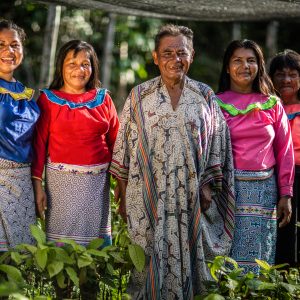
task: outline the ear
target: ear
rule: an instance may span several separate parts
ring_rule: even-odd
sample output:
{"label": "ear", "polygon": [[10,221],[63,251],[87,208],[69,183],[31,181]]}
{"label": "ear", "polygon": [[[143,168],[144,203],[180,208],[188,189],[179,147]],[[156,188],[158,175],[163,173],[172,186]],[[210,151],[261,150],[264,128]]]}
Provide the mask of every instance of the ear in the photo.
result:
{"label": "ear", "polygon": [[153,59],[155,65],[158,65],[158,55],[156,51],[154,51],[156,50],[152,51],[152,55]]}
{"label": "ear", "polygon": [[192,49],[191,54],[191,64],[193,61],[195,52],[194,49]]}

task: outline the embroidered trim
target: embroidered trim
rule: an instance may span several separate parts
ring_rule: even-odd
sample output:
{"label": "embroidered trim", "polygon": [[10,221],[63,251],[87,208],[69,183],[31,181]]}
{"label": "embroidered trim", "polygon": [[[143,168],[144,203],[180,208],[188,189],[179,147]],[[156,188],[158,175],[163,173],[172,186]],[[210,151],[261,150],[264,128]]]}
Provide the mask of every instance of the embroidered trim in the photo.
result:
{"label": "embroidered trim", "polygon": [[293,112],[295,113],[291,113],[287,114],[287,116],[289,120],[293,120],[296,116],[300,115],[300,112]]}
{"label": "embroidered trim", "polygon": [[260,171],[252,171],[238,170],[234,170],[234,174],[236,180],[237,179],[241,181],[261,180],[264,180],[269,178],[273,176],[274,170],[273,168],[269,169]]}
{"label": "embroidered trim", "polygon": [[100,174],[104,172],[108,169],[109,163],[100,164],[94,165],[88,165],[84,166],[76,165],[61,163],[56,163],[52,162],[48,159],[46,166],[47,168],[67,173],[75,174],[92,175],[96,175]]}
{"label": "embroidered trim", "polygon": [[241,110],[236,108],[233,104],[229,104],[225,103],[220,99],[216,96],[216,100],[219,106],[228,113],[232,116],[243,115],[244,115],[254,110],[265,110],[273,108],[277,103],[278,99],[276,96],[270,96],[267,101],[263,103],[257,102],[248,105],[247,108]]}
{"label": "embroidered trim", "polygon": [[30,88],[25,87],[23,91],[24,92],[16,93],[2,87],[0,87],[0,93],[4,94],[8,94],[15,100],[28,100],[28,101],[32,100],[34,94],[34,90]]}
{"label": "embroidered trim", "polygon": [[67,105],[69,108],[74,109],[85,107],[92,109],[100,105],[104,102],[104,100],[107,90],[105,89],[97,89],[97,92],[95,98],[87,102],[81,103],[77,103],[69,101],[59,97],[55,95],[51,90],[45,89],[40,90],[45,94],[49,101],[62,106]]}
{"label": "embroidered trim", "polygon": [[0,169],[7,169],[22,168],[26,168],[31,166],[31,163],[21,163],[5,159],[1,158],[0,159]]}

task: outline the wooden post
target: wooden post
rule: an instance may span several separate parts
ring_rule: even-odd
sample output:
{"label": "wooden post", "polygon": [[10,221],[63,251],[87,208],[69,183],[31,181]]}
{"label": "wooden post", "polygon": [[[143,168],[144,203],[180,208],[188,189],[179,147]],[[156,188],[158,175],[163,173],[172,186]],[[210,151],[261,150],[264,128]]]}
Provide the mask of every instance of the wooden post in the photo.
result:
{"label": "wooden post", "polygon": [[48,4],[48,12],[47,21],[44,39],[42,59],[40,77],[39,84],[39,88],[48,87],[53,77],[55,60],[55,56],[58,36],[60,22],[61,10],[61,6],[53,4]]}
{"label": "wooden post", "polygon": [[100,61],[101,69],[102,70],[100,79],[103,87],[109,89],[110,86],[111,72],[113,57],[112,51],[113,51],[115,32],[116,15],[114,13],[110,13],[109,16],[109,21],[106,32],[106,35],[103,54],[102,61]]}
{"label": "wooden post", "polygon": [[241,24],[236,22],[233,23],[232,32],[232,39],[235,40],[240,40],[242,35],[241,32]]}
{"label": "wooden post", "polygon": [[270,21],[267,27],[266,36],[266,49],[267,54],[266,59],[268,65],[271,59],[278,51],[278,39],[277,41],[279,22],[277,21]]}

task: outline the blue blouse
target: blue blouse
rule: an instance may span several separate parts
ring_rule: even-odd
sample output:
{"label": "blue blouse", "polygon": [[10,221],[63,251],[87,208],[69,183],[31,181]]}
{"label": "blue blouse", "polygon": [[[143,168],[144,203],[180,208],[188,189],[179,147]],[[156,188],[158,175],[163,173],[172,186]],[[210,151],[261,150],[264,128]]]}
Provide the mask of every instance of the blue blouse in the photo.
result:
{"label": "blue blouse", "polygon": [[35,124],[40,114],[39,109],[35,101],[32,99],[34,91],[31,89],[27,88],[21,83],[17,81],[15,82],[9,82],[0,78],[0,158],[23,163],[28,163],[32,161],[32,138]]}

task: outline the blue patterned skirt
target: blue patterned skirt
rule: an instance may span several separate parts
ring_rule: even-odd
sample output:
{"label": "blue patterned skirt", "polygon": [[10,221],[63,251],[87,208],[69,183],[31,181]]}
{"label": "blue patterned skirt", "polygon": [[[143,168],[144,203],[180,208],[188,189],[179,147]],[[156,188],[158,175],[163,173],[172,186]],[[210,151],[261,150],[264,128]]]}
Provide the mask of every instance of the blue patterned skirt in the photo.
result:
{"label": "blue patterned skirt", "polygon": [[254,172],[237,170],[235,172],[236,205],[235,220],[235,229],[233,243],[231,253],[232,258],[236,260],[240,267],[244,268],[245,273],[251,271],[257,274],[259,273],[259,268],[254,259],[264,260],[270,264],[274,264],[275,256],[277,221],[276,217],[277,195],[277,188],[276,179],[272,168],[271,170]]}
{"label": "blue patterned skirt", "polygon": [[99,237],[105,240],[104,246],[111,244],[111,223],[109,193],[109,175],[106,170],[106,168],[73,166],[62,164],[48,163],[46,167],[46,191],[48,201],[46,215],[46,231],[48,240],[57,240],[62,238],[66,238],[74,240],[78,243],[84,245],[88,244],[91,240]]}
{"label": "blue patterned skirt", "polygon": [[36,218],[34,198],[31,176],[30,164],[19,163],[2,159],[0,157],[0,251],[5,251],[21,243],[27,243],[32,244],[34,241],[30,234],[29,225],[36,223]]}

